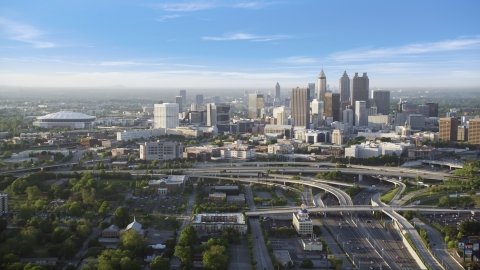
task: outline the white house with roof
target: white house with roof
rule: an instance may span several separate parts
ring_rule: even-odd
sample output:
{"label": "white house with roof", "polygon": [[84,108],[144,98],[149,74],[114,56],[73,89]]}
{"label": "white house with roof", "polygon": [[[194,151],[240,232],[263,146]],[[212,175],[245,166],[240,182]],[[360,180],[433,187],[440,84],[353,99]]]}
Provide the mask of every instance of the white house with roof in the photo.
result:
{"label": "white house with roof", "polygon": [[132,229],[137,231],[138,234],[142,236],[144,235],[144,230],[142,229],[142,225],[140,223],[136,221],[135,216],[134,219],[132,223],[128,224],[126,228],[122,231],[122,234],[127,231]]}

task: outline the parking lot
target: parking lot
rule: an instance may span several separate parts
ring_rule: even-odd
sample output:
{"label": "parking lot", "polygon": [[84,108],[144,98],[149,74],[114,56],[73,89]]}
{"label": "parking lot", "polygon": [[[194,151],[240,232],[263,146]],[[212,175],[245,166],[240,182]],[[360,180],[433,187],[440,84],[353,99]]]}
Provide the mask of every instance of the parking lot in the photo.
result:
{"label": "parking lot", "polygon": [[134,197],[132,198],[131,211],[138,213],[148,213],[155,214],[159,213],[166,214],[173,214],[177,213],[179,208],[184,204],[184,197],[180,195],[169,195],[165,196],[153,195],[148,195],[150,196]]}

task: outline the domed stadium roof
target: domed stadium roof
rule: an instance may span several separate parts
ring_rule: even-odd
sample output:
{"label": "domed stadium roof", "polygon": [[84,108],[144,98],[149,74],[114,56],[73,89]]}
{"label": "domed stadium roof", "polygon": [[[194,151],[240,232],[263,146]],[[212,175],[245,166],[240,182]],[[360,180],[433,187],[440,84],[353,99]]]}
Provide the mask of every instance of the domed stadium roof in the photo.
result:
{"label": "domed stadium roof", "polygon": [[69,111],[59,111],[61,112],[52,113],[44,116],[38,117],[37,118],[37,119],[42,120],[51,120],[49,119],[56,120],[83,120],[90,121],[95,119],[95,117],[91,116],[81,113]]}

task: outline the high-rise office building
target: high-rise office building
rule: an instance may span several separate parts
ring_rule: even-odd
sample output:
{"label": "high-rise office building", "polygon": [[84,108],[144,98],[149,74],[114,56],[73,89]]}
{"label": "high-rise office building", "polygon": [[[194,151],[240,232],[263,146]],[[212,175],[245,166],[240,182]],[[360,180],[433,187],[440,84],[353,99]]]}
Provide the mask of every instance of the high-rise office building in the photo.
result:
{"label": "high-rise office building", "polygon": [[355,108],[355,126],[367,126],[368,124],[368,118],[366,106],[366,102],[364,101],[356,101]]}
{"label": "high-rise office building", "polygon": [[215,126],[218,124],[225,124],[229,123],[230,119],[230,114],[229,116],[230,109],[230,105],[228,104],[214,103],[209,103],[206,105],[207,115],[207,126]]}
{"label": "high-rise office building", "polygon": [[340,106],[340,93],[327,93],[325,94],[324,107],[324,116],[326,120],[328,117],[332,117],[334,122],[335,121],[340,121],[340,111],[341,113]]}
{"label": "high-rise office building", "polygon": [[326,77],[324,72],[322,67],[322,69],[318,77],[317,86],[318,87],[317,92],[317,99],[321,101],[325,101],[325,95],[327,91],[326,81]]}
{"label": "high-rise office building", "polygon": [[180,91],[179,95],[182,96],[182,104],[185,105],[186,103],[186,90],[180,90]]}
{"label": "high-rise office building", "polygon": [[324,101],[320,101],[316,99],[313,99],[312,103],[311,101],[311,106],[312,110],[311,111],[312,115],[317,115],[317,122],[313,124],[315,124],[315,126],[319,126],[323,124],[324,108]]}
{"label": "high-rise office building", "polygon": [[263,94],[249,94],[249,104],[248,117],[251,119],[262,117],[262,112],[264,109],[264,98]]}
{"label": "high-rise office building", "polygon": [[278,82],[277,83],[275,87],[275,97],[273,98],[280,100],[280,86]]}
{"label": "high-rise office building", "polygon": [[273,116],[276,120],[276,124],[278,125],[282,125],[286,124],[286,119],[288,118],[287,111],[284,105],[280,107],[275,107],[273,110]]}
{"label": "high-rise office building", "polygon": [[203,105],[204,101],[204,99],[203,95],[196,95],[196,102],[198,106]]}
{"label": "high-rise office building", "polygon": [[207,126],[216,126],[217,124],[217,116],[215,103],[208,103],[207,105],[206,103],[207,117]]}
{"label": "high-rise office building", "polygon": [[429,113],[428,117],[438,117],[438,103],[429,102],[424,104],[429,106]]}
{"label": "high-rise office building", "polygon": [[175,99],[175,103],[177,103],[179,107],[179,112],[180,114],[183,110],[183,97],[181,96],[176,96]]}
{"label": "high-rise office building", "polygon": [[164,103],[162,104],[154,104],[154,128],[174,128],[178,126],[179,120],[179,109],[178,104],[174,103]]}
{"label": "high-rise office building", "polygon": [[307,87],[309,90],[310,91],[310,95],[309,99],[310,101],[314,100],[316,96],[315,95],[315,83],[308,83],[308,87]]}
{"label": "high-rise office building", "polygon": [[310,123],[309,104],[308,100],[310,95],[309,94],[309,90],[305,88],[297,88],[292,88],[291,97],[291,115],[294,120],[294,126],[299,127],[310,128]]}
{"label": "high-rise office building", "polygon": [[350,104],[350,79],[347,74],[345,70],[342,76],[339,80],[340,100],[341,104],[341,108],[344,110],[346,107],[346,106]]}
{"label": "high-rise office building", "polygon": [[344,110],[343,111],[343,118],[342,122],[349,125],[349,127],[352,127],[354,123],[354,117],[353,110],[351,109],[346,109]]}
{"label": "high-rise office building", "polygon": [[195,102],[191,104],[190,111],[198,111],[198,107],[197,102],[196,104]]}
{"label": "high-rise office building", "polygon": [[374,90],[373,93],[373,97],[375,104],[370,104],[371,107],[376,105],[377,109],[377,113],[380,113],[384,115],[388,115],[390,112],[390,91],[386,90]]}
{"label": "high-rise office building", "polygon": [[440,140],[449,141],[456,141],[458,136],[458,118],[454,117],[450,117],[446,118],[440,118],[439,121],[439,138]]}
{"label": "high-rise office building", "polygon": [[2,193],[1,195],[0,193],[0,216],[4,215],[2,214],[7,214],[9,212],[8,203],[8,194],[6,194]]}
{"label": "high-rise office building", "polygon": [[358,71],[357,73],[356,71],[354,76],[351,80],[350,87],[350,104],[354,107],[356,103],[356,101],[365,101],[366,108],[367,107],[369,107],[367,103],[369,99],[369,79],[366,72],[364,72],[362,77],[358,76]]}
{"label": "high-rise office building", "polygon": [[468,142],[472,144],[479,145],[480,145],[480,118],[477,118],[473,119],[469,119],[468,124]]}

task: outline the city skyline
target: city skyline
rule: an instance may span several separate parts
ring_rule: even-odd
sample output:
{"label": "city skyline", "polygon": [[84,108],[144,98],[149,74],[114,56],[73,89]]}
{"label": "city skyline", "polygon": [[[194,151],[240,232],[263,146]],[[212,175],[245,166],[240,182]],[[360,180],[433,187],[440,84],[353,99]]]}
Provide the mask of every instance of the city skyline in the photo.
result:
{"label": "city skyline", "polygon": [[[371,80],[370,87],[465,87],[478,86],[480,82],[480,67],[478,57],[480,50],[480,36],[476,27],[478,20],[473,12],[480,7],[479,2],[467,1],[455,4],[445,1],[438,1],[434,4],[410,1],[399,3],[372,2],[368,4],[358,2],[340,3],[301,1],[268,2],[226,1],[131,3],[123,1],[68,3],[51,1],[47,3],[6,2],[0,11],[0,85],[34,87],[100,87],[120,85],[127,87],[156,87],[217,88],[229,86],[252,88],[273,88],[277,80],[286,90],[315,81],[322,67],[327,75],[327,84],[338,89],[338,80],[346,70],[348,74],[367,72]],[[301,14],[306,18],[315,16],[322,9],[322,18],[314,21],[288,19],[294,14]],[[353,26],[352,21],[360,22]]]}

